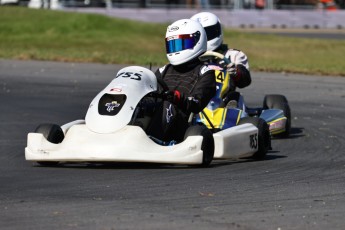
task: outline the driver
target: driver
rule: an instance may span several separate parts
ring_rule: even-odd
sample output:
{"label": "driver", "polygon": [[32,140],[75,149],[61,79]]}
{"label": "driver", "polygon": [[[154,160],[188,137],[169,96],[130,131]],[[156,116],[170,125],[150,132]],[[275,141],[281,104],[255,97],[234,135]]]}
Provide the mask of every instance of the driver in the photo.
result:
{"label": "driver", "polygon": [[216,94],[216,84],[214,76],[215,72],[197,58],[207,50],[207,43],[206,32],[199,22],[189,19],[181,19],[168,26],[165,38],[166,48],[166,53],[169,64],[158,69],[155,73],[159,83],[161,78],[166,84],[164,95],[164,100],[161,107],[155,113],[151,123],[147,130],[147,134],[164,141],[169,141],[174,140],[178,142],[183,141],[185,132],[188,127],[188,118],[191,113],[198,113],[204,109],[210,100]]}
{"label": "driver", "polygon": [[251,83],[251,77],[249,69],[248,59],[246,55],[241,51],[236,49],[228,48],[228,44],[223,44],[223,34],[220,21],[218,17],[214,14],[209,12],[203,12],[195,14],[190,18],[201,23],[205,30],[207,35],[207,51],[214,51],[222,54],[231,61],[227,66],[227,71],[230,75],[230,85],[224,97],[223,97],[225,104],[231,100],[235,100],[235,104],[239,99],[239,93],[231,93],[229,92],[235,92],[236,87],[241,88],[248,87]]}

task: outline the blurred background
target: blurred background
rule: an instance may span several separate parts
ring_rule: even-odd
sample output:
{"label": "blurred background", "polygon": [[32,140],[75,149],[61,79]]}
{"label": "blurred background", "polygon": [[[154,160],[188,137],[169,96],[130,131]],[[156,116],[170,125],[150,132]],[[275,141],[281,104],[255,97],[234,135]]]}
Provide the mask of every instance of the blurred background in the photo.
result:
{"label": "blurred background", "polygon": [[333,11],[345,8],[345,0],[0,0],[1,5],[9,5],[7,4],[28,6],[34,8],[51,8],[53,9],[65,7],[95,7],[138,8],[185,8],[214,9],[282,9],[280,10],[289,9],[301,9],[314,10],[323,9]]}
{"label": "blurred background", "polygon": [[289,28],[296,29],[334,29],[341,32],[345,27],[345,0],[0,0],[1,5],[16,5],[34,8],[40,8],[58,10],[105,14],[109,16],[149,22],[168,23],[183,18],[188,18],[196,12],[205,11],[210,11],[216,14],[221,20],[223,26],[230,28],[258,28],[285,29]]}

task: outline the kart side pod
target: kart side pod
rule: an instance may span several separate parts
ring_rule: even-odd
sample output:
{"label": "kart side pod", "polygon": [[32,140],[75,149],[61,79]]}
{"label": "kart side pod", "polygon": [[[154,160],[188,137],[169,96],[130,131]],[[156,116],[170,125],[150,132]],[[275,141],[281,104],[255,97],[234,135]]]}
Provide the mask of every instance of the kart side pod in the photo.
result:
{"label": "kart side pod", "polygon": [[258,149],[258,128],[251,124],[247,123],[247,124],[238,125],[218,132],[213,134],[215,144],[215,148],[214,159],[229,159],[234,158],[249,157],[253,155]]}

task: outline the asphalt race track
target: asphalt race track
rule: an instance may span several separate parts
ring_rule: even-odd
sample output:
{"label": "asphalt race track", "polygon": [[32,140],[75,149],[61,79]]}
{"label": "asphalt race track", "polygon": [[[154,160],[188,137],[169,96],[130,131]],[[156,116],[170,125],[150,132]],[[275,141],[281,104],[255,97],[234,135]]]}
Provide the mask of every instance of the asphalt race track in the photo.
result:
{"label": "asphalt race track", "polygon": [[145,164],[70,164],[57,167],[41,167],[24,159],[24,151],[27,133],[33,131],[39,123],[56,123],[61,125],[73,120],[83,118],[90,102],[97,92],[107,85],[120,67],[115,65],[12,61],[0,60],[0,115],[0,226],[2,230],[17,229],[97,229],[101,230],[120,229],[233,229],[251,230],[262,229],[266,230],[305,229],[345,229],[345,141],[344,136],[345,78],[293,75],[288,75],[281,73],[253,73],[253,84],[242,92],[250,106],[261,105],[264,95],[277,93],[286,95],[292,109],[292,134],[290,138],[273,140],[273,149],[264,161],[214,161],[210,168],[190,168],[182,166]]}

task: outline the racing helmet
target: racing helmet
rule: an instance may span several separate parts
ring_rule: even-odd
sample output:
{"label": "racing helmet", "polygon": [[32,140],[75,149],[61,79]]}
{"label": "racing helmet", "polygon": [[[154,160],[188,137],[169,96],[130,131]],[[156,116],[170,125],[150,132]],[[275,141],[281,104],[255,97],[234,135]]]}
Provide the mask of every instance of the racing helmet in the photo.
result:
{"label": "racing helmet", "polygon": [[207,49],[207,41],[206,34],[204,29],[200,23],[194,20],[188,19],[182,19],[175,22],[168,26],[165,38],[166,46],[166,51],[167,57],[169,61],[172,65],[178,65],[183,64],[199,56],[204,53]]}
{"label": "racing helmet", "polygon": [[199,21],[200,24],[204,27],[207,37],[207,50],[209,51],[213,51],[219,47],[223,42],[223,34],[220,21],[218,17],[214,14],[209,12],[202,12],[196,14],[191,17],[192,20]]}

